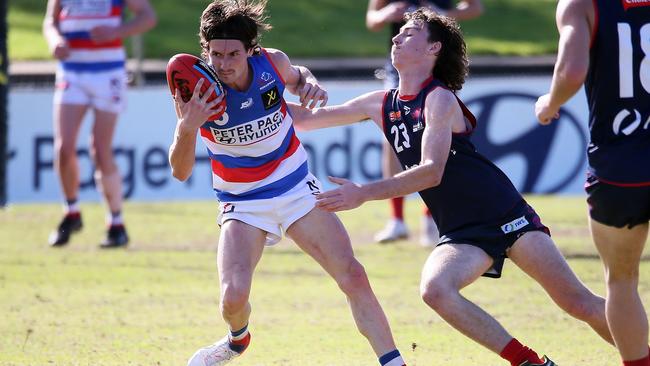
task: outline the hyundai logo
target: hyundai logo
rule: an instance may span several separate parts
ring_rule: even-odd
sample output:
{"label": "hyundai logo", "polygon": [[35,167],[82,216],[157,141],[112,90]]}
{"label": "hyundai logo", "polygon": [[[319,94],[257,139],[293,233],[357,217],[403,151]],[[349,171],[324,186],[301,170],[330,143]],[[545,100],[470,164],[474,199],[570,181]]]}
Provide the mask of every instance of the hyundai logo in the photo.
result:
{"label": "hyundai logo", "polygon": [[587,134],[582,123],[574,115],[564,108],[560,112],[560,119],[547,126],[543,126],[537,123],[533,111],[537,96],[523,93],[493,93],[466,101],[467,106],[477,117],[478,126],[472,139],[479,152],[498,165],[510,178],[521,193],[555,193],[563,190],[573,181],[578,174],[583,174],[586,158]]}

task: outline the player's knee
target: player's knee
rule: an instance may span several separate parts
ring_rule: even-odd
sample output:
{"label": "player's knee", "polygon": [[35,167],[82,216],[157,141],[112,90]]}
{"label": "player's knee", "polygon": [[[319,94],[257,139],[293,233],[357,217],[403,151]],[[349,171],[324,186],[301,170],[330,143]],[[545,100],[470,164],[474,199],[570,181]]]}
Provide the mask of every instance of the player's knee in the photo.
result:
{"label": "player's knee", "polygon": [[223,314],[231,314],[239,312],[245,307],[248,302],[249,292],[246,290],[241,288],[237,288],[233,286],[228,286],[222,294],[220,302],[220,307]]}
{"label": "player's knee", "polygon": [[444,310],[446,305],[457,292],[440,281],[432,280],[422,284],[420,290],[420,295],[422,299],[428,306],[437,311]]}
{"label": "player's knee", "polygon": [[604,316],[605,306],[605,300],[591,293],[574,296],[572,297],[562,305],[563,310],[573,317],[588,322],[593,319]]}
{"label": "player's knee", "polygon": [[355,259],[351,259],[347,267],[346,271],[339,275],[337,279],[336,279],[339,286],[344,293],[349,294],[355,293],[360,291],[361,289],[369,287],[369,284],[366,272],[362,264]]}
{"label": "player's knee", "polygon": [[55,143],[55,151],[57,158],[61,164],[64,164],[74,160],[76,157],[76,147],[72,144],[60,142]]}

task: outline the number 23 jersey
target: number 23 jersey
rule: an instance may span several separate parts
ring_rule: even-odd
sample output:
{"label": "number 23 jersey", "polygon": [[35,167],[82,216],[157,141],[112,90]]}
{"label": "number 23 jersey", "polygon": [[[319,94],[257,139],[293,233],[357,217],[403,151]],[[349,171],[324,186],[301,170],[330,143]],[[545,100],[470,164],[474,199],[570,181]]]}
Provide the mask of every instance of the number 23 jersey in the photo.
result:
{"label": "number 23 jersey", "polygon": [[[442,235],[470,226],[483,224],[504,216],[523,199],[506,175],[493,163],[477,152],[470,140],[471,132],[453,134],[448,158],[440,185],[418,192],[429,209]],[[416,166],[421,163],[422,138],[426,122],[424,112],[425,101],[430,92],[439,87],[446,88],[440,81],[432,78],[424,83],[420,92],[414,96],[400,96],[397,89],[392,89],[386,92],[383,105],[383,132],[396,154],[403,168],[408,169]],[[458,100],[464,116],[473,128],[477,125],[475,118],[462,102]]]}

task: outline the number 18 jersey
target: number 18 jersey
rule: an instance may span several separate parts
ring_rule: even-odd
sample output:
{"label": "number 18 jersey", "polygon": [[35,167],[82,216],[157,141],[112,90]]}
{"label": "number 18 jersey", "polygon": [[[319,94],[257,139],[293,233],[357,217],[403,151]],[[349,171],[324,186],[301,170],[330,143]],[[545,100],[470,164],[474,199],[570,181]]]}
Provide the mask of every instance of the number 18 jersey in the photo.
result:
{"label": "number 18 jersey", "polygon": [[589,126],[591,139],[588,149],[590,173],[603,182],[617,185],[632,186],[650,185],[650,0],[595,0],[595,17],[590,54],[590,64],[585,86],[589,107]]}

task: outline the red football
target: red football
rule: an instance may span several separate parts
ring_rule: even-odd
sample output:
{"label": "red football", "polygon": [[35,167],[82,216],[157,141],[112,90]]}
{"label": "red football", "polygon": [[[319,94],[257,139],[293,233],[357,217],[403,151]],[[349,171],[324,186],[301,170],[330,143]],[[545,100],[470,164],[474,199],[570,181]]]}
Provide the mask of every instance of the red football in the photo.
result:
{"label": "red football", "polygon": [[[177,88],[184,103],[190,100],[197,82],[202,78],[206,79],[203,83],[200,93],[204,93],[212,83],[218,84],[213,94],[207,101],[211,101],[224,92],[221,83],[220,83],[214,70],[201,59],[193,55],[187,54],[177,54],[170,58],[166,68],[166,73],[168,85],[172,96]],[[225,97],[221,103],[213,108],[216,110],[220,108],[222,109],[207,119],[212,121],[218,119],[222,116],[225,110]]]}

